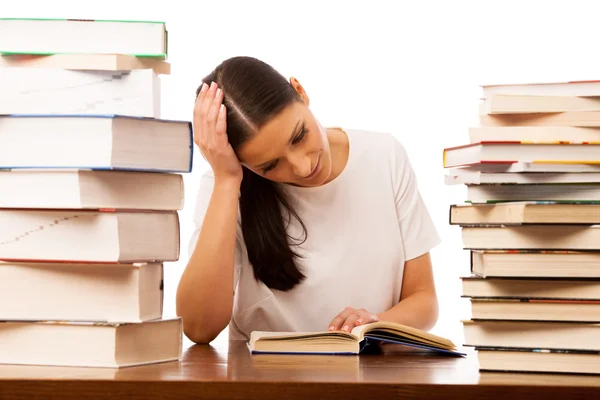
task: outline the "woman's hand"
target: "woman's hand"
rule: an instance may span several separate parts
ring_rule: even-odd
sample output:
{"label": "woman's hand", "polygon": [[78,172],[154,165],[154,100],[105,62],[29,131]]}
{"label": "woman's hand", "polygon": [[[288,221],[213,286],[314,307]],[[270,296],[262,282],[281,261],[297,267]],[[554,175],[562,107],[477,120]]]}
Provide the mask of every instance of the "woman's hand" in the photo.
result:
{"label": "woman's hand", "polygon": [[339,330],[350,332],[353,328],[357,326],[379,321],[379,318],[374,314],[364,309],[355,309],[351,307],[347,307],[335,317],[330,324],[329,329],[330,331]]}
{"label": "woman's hand", "polygon": [[235,180],[241,182],[243,173],[241,164],[231,146],[228,140],[226,129],[226,110],[223,102],[223,92],[218,88],[216,83],[212,82],[210,87],[205,83],[203,84],[196,101],[193,114],[193,119],[194,141],[198,146],[203,156],[207,160],[214,172],[215,181],[230,180]]}

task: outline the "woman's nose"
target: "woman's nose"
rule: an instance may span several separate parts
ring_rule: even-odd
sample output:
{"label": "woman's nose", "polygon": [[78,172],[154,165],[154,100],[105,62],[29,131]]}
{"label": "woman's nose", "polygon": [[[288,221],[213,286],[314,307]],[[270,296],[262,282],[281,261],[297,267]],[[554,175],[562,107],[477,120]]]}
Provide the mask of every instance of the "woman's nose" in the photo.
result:
{"label": "woman's nose", "polygon": [[292,166],[293,171],[295,175],[302,178],[308,176],[312,171],[311,162],[309,157],[305,154],[290,155],[289,161]]}

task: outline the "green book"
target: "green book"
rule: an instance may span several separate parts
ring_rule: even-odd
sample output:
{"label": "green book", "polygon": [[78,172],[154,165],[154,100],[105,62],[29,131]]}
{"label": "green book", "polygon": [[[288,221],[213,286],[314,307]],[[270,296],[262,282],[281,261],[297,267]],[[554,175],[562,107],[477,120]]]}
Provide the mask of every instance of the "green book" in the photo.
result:
{"label": "green book", "polygon": [[165,22],[155,21],[98,20],[90,19],[52,19],[30,18],[0,18],[0,55],[43,55],[66,54],[120,54],[161,59],[166,59],[168,54],[168,34]]}

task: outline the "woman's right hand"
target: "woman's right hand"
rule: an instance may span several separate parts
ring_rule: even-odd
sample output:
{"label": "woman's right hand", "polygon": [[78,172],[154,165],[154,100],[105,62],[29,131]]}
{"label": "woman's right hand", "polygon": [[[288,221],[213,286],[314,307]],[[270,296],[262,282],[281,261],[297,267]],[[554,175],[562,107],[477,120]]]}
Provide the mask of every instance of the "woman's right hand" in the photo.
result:
{"label": "woman's right hand", "polygon": [[203,156],[208,162],[213,170],[215,181],[232,181],[241,182],[243,173],[241,164],[229,142],[226,130],[226,110],[223,102],[223,92],[218,88],[216,83],[212,82],[210,87],[204,82],[196,101],[193,114],[193,121],[194,141],[198,146]]}

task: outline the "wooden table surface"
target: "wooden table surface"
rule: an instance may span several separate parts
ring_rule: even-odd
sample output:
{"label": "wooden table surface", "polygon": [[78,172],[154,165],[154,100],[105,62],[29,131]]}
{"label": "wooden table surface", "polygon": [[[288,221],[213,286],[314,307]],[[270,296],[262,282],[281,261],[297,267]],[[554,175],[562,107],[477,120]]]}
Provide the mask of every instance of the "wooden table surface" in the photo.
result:
{"label": "wooden table surface", "polygon": [[243,342],[233,341],[220,347],[205,345],[192,346],[184,350],[182,361],[119,369],[13,366],[0,365],[0,399],[24,398],[29,399],[54,397],[64,399],[86,399],[120,397],[131,399],[180,399],[187,398],[210,399],[244,399],[249,398],[272,399],[290,398],[375,399],[401,398],[406,399],[436,399],[455,398],[468,399],[523,398],[532,399],[563,398],[600,399],[600,376],[501,373],[479,372],[476,354],[469,348],[464,349],[469,355],[465,358],[452,358],[408,351],[390,346],[381,354],[354,356],[332,356],[250,355]]}

